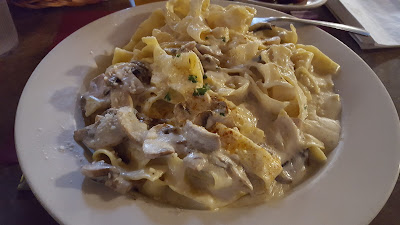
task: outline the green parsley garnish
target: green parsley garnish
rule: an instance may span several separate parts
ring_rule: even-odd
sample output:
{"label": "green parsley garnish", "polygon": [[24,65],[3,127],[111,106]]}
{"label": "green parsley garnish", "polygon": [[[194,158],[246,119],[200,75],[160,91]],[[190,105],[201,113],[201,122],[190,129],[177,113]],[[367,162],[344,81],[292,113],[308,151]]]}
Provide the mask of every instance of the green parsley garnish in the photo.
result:
{"label": "green parsley garnish", "polygon": [[307,110],[307,107],[309,106],[305,105],[304,108],[304,110]]}
{"label": "green parsley garnish", "polygon": [[204,74],[203,77],[203,79],[207,79],[208,78],[206,74]]}
{"label": "green parsley garnish", "polygon": [[205,40],[208,40],[210,38],[207,36],[206,35]]}
{"label": "green parsley garnish", "polygon": [[193,93],[193,96],[203,96],[209,89],[210,91],[210,87],[207,83],[205,84],[204,84],[202,88],[196,88]]}
{"label": "green parsley garnish", "polygon": [[226,37],[222,36],[224,37],[221,37],[222,41],[225,42],[226,42]]}
{"label": "green parsley garnish", "polygon": [[188,80],[192,82],[193,83],[197,83],[197,76],[193,75],[189,75]]}
{"label": "green parsley garnish", "polygon": [[182,54],[178,54],[175,56],[179,58],[181,55]]}
{"label": "green parsley garnish", "polygon": [[170,101],[171,101],[171,98],[169,93],[167,93],[164,98],[165,100]]}
{"label": "green parsley garnish", "polygon": [[225,116],[225,113],[220,113],[221,116]]}

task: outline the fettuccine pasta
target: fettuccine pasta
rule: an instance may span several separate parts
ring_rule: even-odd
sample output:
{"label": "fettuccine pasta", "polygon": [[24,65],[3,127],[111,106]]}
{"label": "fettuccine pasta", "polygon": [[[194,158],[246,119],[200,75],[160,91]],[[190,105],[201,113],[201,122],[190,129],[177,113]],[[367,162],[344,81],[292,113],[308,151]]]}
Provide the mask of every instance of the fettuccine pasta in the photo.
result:
{"label": "fettuccine pasta", "polygon": [[164,9],[157,9],[142,23],[126,46],[115,49],[112,65],[103,73],[92,80],[86,93],[82,95],[84,113],[89,123],[88,127],[75,131],[74,138],[94,150],[93,163],[82,168],[83,174],[121,193],[135,191],[157,200],[185,208],[214,209],[235,204],[248,204],[280,197],[311,173],[313,166],[326,162],[328,153],[334,149],[338,143],[341,129],[339,121],[341,106],[339,94],[334,94],[332,76],[338,72],[340,66],[314,46],[298,44],[296,29],[292,24],[289,30],[267,24],[250,25],[256,13],[254,8],[238,5],[221,6],[210,4],[209,0],[169,0]]}

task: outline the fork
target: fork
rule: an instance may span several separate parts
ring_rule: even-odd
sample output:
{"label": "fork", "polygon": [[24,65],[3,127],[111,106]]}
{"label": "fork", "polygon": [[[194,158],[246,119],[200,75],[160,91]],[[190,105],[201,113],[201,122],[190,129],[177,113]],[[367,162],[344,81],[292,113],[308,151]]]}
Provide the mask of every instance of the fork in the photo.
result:
{"label": "fork", "polygon": [[315,20],[302,19],[294,17],[254,17],[251,24],[252,25],[259,23],[268,23],[274,21],[285,21],[302,23],[328,27],[346,31],[365,36],[371,36],[369,32],[363,29],[357,27],[341,24],[330,22],[321,21]]}

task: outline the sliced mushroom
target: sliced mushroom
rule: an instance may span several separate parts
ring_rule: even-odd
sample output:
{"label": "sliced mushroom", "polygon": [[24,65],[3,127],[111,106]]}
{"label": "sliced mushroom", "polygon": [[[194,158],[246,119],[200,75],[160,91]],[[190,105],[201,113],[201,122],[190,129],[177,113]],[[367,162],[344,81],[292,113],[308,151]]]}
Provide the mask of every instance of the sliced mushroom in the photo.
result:
{"label": "sliced mushroom", "polygon": [[184,164],[186,168],[185,171],[185,178],[191,186],[201,190],[216,190],[221,189],[228,188],[233,185],[233,180],[228,173],[226,169],[217,165],[210,163],[208,155],[197,152],[192,152],[183,159]]}
{"label": "sliced mushroom", "polygon": [[147,158],[152,159],[171,154],[177,150],[177,152],[184,152],[184,145],[186,141],[184,137],[180,134],[179,130],[171,125],[165,124],[160,124],[151,128],[147,134],[143,144],[143,152]]}
{"label": "sliced mushroom", "polygon": [[225,116],[229,113],[229,109],[227,103],[225,101],[218,99],[214,97],[212,98],[211,109],[216,113]]}
{"label": "sliced mushroom", "polygon": [[208,126],[208,123],[209,119],[213,116],[213,112],[210,110],[208,110],[201,113],[196,116],[193,122],[195,124],[206,128],[207,130]]}
{"label": "sliced mushroom", "polygon": [[291,176],[288,172],[289,171],[284,170],[274,179],[278,182],[282,184],[291,184],[293,182],[293,178]]}
{"label": "sliced mushroom", "polygon": [[209,130],[214,124],[218,122],[224,124],[229,127],[234,127],[234,122],[233,118],[229,116],[230,109],[229,108],[227,103],[223,100],[214,97],[212,98],[211,99],[211,103],[209,109],[210,110],[204,111],[196,115],[193,120],[194,124],[204,127]]}
{"label": "sliced mushroom", "polygon": [[119,193],[124,194],[128,193],[134,186],[135,185],[134,182],[129,181],[119,176],[115,176],[112,173],[110,178],[106,180],[104,184],[108,187],[114,190]]}
{"label": "sliced mushroom", "polygon": [[81,172],[86,176],[98,182],[103,183],[107,186],[116,191],[122,194],[125,194],[130,191],[133,187],[134,183],[124,179],[120,176],[121,172],[117,167],[108,164],[103,161],[98,161],[91,164],[86,165],[82,167]]}
{"label": "sliced mushroom", "polygon": [[275,180],[280,183],[284,184],[288,184],[297,183],[305,176],[306,170],[306,166],[309,156],[309,152],[306,150],[302,152],[300,152],[293,157],[290,161],[286,161],[282,166],[283,170],[279,176],[277,176]]}
{"label": "sliced mushroom", "polygon": [[148,65],[142,62],[138,61],[131,61],[132,67],[131,72],[143,83],[148,85],[149,83],[150,85],[151,76],[151,72]]}
{"label": "sliced mushroom", "polygon": [[190,110],[185,103],[178,103],[180,104],[176,104],[173,111],[174,115],[174,118],[178,124],[184,124],[185,121],[194,117],[191,112]]}
{"label": "sliced mushroom", "polygon": [[208,54],[205,54],[201,56],[203,57],[199,57],[203,66],[204,69],[207,70],[214,70],[218,67],[220,66],[220,62],[217,58],[213,56]]}
{"label": "sliced mushroom", "polygon": [[253,186],[246,174],[242,166],[241,166],[235,162],[229,157],[225,154],[224,154],[220,151],[216,151],[213,155],[213,162],[217,165],[225,168],[229,170],[231,174],[232,177],[237,177],[245,186],[251,190],[253,190]]}
{"label": "sliced mushroom", "polygon": [[192,152],[186,156],[183,160],[183,162],[186,168],[185,171],[185,178],[191,186],[201,190],[206,190],[213,187],[215,184],[214,177],[210,174],[209,169],[210,171],[210,165],[208,161],[207,155],[203,154],[199,152]]}
{"label": "sliced mushroom", "polygon": [[172,55],[174,55],[175,56],[179,50],[179,48],[164,48],[164,50],[167,54]]}
{"label": "sliced mushroom", "polygon": [[183,161],[186,167],[199,171],[201,170],[207,165],[208,161],[205,156],[206,155],[196,152],[190,152],[183,160]]}
{"label": "sliced mushroom", "polygon": [[107,68],[105,75],[105,81],[107,85],[113,88],[118,88],[128,92],[132,94],[141,94],[144,90],[144,86],[140,79],[132,72],[135,71],[139,76],[144,69],[142,67],[138,66],[134,63],[117,63]]}
{"label": "sliced mushroom", "polygon": [[204,55],[205,54],[207,54],[213,56],[221,56],[223,55],[220,48],[216,45],[209,46],[201,44],[197,44],[196,47],[199,52]]}
{"label": "sliced mushroom", "polygon": [[82,167],[81,172],[87,177],[104,184],[114,190],[120,193],[124,194],[128,192],[133,188],[136,188],[140,186],[144,183],[144,180],[148,180],[153,181],[161,177],[164,173],[164,171],[155,169],[150,167],[150,168],[141,169],[127,172],[121,168],[108,164],[103,161],[98,161],[91,164],[86,165]]}
{"label": "sliced mushroom", "polygon": [[[239,185],[235,188],[238,190],[247,190],[245,191],[253,190],[253,187],[245,172],[243,168],[235,162],[228,156],[221,151],[216,151],[211,154],[207,155],[199,152],[193,152],[187,155],[183,160],[185,167],[187,168],[185,174],[186,177],[193,187],[195,186],[201,189],[210,189],[214,190],[228,187],[234,185]],[[218,176],[215,174],[218,173]]]}
{"label": "sliced mushroom", "polygon": [[196,42],[195,41],[191,41],[184,44],[179,48],[175,47],[169,47],[163,48],[166,53],[170,55],[174,55],[174,56],[181,53],[185,52],[194,51],[196,46]]}
{"label": "sliced mushroom", "polygon": [[201,62],[203,67],[206,71],[209,70],[215,70],[220,64],[220,63],[219,59],[218,59],[212,55],[208,54],[201,53],[197,48],[192,49],[199,58]]}
{"label": "sliced mushroom", "polygon": [[103,160],[100,161],[91,163],[91,164],[84,165],[81,170],[82,174],[86,176],[87,177],[95,179],[102,177],[107,177],[109,172],[110,173],[112,170],[116,170],[117,169],[113,166],[104,162]]}
{"label": "sliced mushroom", "polygon": [[139,120],[140,121],[147,124],[149,128],[151,128],[156,125],[166,123],[167,121],[167,119],[161,119],[151,118],[142,113],[137,113],[137,117]]}
{"label": "sliced mushroom", "polygon": [[[216,185],[216,180],[209,171],[201,170],[196,170],[191,168],[187,168],[185,171],[185,178],[191,186],[198,190],[205,190],[214,188]],[[221,171],[220,167],[218,169]],[[227,177],[228,179],[231,177]],[[220,174],[219,172],[218,175]]]}
{"label": "sliced mushroom", "polygon": [[111,107],[116,108],[127,106],[133,107],[132,97],[129,95],[131,94],[135,95],[144,92],[144,84],[150,84],[151,74],[149,70],[145,64],[141,62],[137,61],[133,61],[129,63],[119,63],[111,66],[106,70],[105,77],[105,84],[111,87]]}
{"label": "sliced mushroom", "polygon": [[107,110],[103,116],[97,117],[97,121],[93,124],[86,127],[82,129],[75,131],[74,135],[75,141],[80,141],[86,146],[90,148],[96,149],[115,146],[121,143],[125,137],[129,137],[130,139],[142,144],[144,135],[147,133],[147,125],[139,121],[136,116],[133,108],[127,107],[123,107],[118,109],[111,108]]}
{"label": "sliced mushroom", "polygon": [[[151,73],[146,64],[138,61],[133,61],[129,63],[118,63],[108,67],[105,73],[96,77],[91,81],[87,92],[82,95],[83,106],[86,118],[100,109],[105,109],[109,107],[117,108],[125,106],[131,106],[133,105],[131,97],[129,94],[141,94],[145,89],[143,84],[147,85],[150,84]],[[111,92],[111,98],[109,97]]]}
{"label": "sliced mushroom", "polygon": [[178,53],[182,52],[186,52],[194,50],[196,47],[196,43],[195,41],[191,41],[187,43],[183,45],[182,45],[178,52]]}
{"label": "sliced mushroom", "polygon": [[131,140],[136,142],[143,143],[144,138],[147,133],[147,124],[144,123],[139,121],[136,115],[137,111],[135,109],[128,107],[123,107],[119,109],[118,108],[117,117],[118,121],[121,125],[122,128],[124,132]]}
{"label": "sliced mushroom", "polygon": [[130,95],[130,93],[122,89],[117,89],[115,88],[111,90],[110,98],[111,100],[111,107],[114,108],[118,108],[127,106],[131,108],[133,107],[133,103],[132,98]]}
{"label": "sliced mushroom", "polygon": [[165,172],[165,171],[160,170],[152,168],[153,167],[147,167],[149,168],[145,168],[133,171],[125,172],[122,173],[122,175],[125,179],[132,180],[137,180],[146,179],[152,181],[154,181],[160,178]]}
{"label": "sliced mushroom", "polygon": [[210,109],[211,99],[210,95],[207,92],[205,95],[201,96],[194,97],[184,102],[175,105],[173,112],[174,114],[174,119],[176,123],[180,125],[184,125],[187,119],[192,121],[199,113],[206,111]]}
{"label": "sliced mushroom", "polygon": [[93,124],[81,129],[74,132],[74,137],[76,141],[80,141],[86,146],[93,149],[116,146],[122,141],[125,136],[125,134],[116,116],[118,110],[111,108],[105,112],[104,116],[100,117],[98,121]]}
{"label": "sliced mushroom", "polygon": [[204,128],[200,126],[194,124],[190,121],[188,120],[183,128],[183,135],[187,141],[189,147],[193,148],[200,151],[204,153],[209,153],[217,150],[220,149],[221,145],[220,139],[218,134],[212,133],[208,131]]}
{"label": "sliced mushroom", "polygon": [[109,107],[110,105],[110,87],[106,86],[104,78],[105,78],[104,74],[102,74],[96,77],[90,82],[88,90],[82,97],[83,108],[85,113],[85,116],[89,116],[95,112],[100,109],[105,109]]}

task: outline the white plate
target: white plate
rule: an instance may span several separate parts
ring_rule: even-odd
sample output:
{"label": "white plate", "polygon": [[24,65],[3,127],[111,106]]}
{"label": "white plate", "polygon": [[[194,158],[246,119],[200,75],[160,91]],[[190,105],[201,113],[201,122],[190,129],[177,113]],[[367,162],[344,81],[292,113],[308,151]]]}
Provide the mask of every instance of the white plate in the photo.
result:
{"label": "white plate", "polygon": [[306,10],[315,8],[319,7],[323,5],[328,1],[326,0],[306,0],[300,3],[294,4],[285,4],[271,3],[265,2],[261,0],[234,0],[236,1],[262,6],[278,10],[285,11],[291,11]]}
{"label": "white plate", "polygon": [[[117,12],[96,21],[75,32],[63,41],[44,58],[33,73],[24,90],[19,103],[16,119],[15,132],[19,161],[34,193],[49,213],[62,224],[80,225],[123,224],[262,224],[327,224],[366,224],[377,214],[388,198],[393,188],[398,175],[400,156],[400,133],[398,117],[390,97],[382,84],[372,70],[351,50],[332,36],[313,26],[297,27],[301,43],[315,45],[343,67],[335,81],[337,90],[342,97],[343,108],[342,117],[343,130],[341,143],[329,156],[328,163],[315,175],[299,186],[285,198],[279,201],[246,208],[223,209],[218,212],[181,210],[159,206],[115,194],[105,187],[87,180],[79,172],[80,166],[86,162],[82,148],[74,143],[72,136],[75,129],[83,126],[81,114],[77,105],[78,91],[86,75],[101,73],[110,62],[114,46],[122,46],[128,41],[140,22],[154,9],[161,7],[166,3],[154,3]],[[257,7],[258,16],[280,16],[284,14],[265,8]],[[218,1],[222,5],[226,5],[230,2]],[[96,62],[103,66],[96,70]]]}

